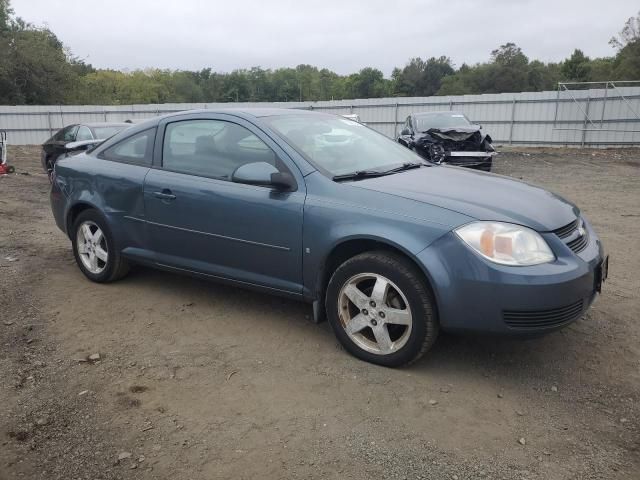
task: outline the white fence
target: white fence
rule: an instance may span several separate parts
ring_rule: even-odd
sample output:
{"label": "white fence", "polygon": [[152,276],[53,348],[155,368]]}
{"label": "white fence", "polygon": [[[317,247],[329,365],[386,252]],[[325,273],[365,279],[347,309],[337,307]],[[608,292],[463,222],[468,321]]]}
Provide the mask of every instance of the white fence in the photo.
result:
{"label": "white fence", "polygon": [[408,114],[415,112],[446,110],[462,111],[474,122],[483,125],[483,130],[490,134],[496,144],[572,146],[627,146],[640,145],[640,87],[623,87],[615,89],[594,89],[586,90],[453,96],[389,98],[310,102],[133,105],[113,106],[0,106],[0,130],[7,130],[10,144],[40,144],[66,124],[112,121],[138,120],[181,110],[239,107],[257,107],[301,108],[339,114],[355,113],[371,127],[390,137],[395,137]]}

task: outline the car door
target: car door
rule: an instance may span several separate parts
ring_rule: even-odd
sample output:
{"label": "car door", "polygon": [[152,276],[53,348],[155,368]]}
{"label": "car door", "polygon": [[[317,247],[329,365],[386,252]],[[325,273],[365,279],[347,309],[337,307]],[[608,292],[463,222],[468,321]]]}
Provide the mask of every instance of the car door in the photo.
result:
{"label": "car door", "polygon": [[[144,186],[145,214],[151,247],[155,253],[157,263],[165,267],[199,273],[299,295],[302,290],[302,220],[305,195],[304,180],[294,163],[275,142],[251,123],[232,115],[210,115],[206,117],[189,115],[164,120],[160,125],[154,158],[154,168],[147,175]],[[282,171],[289,171],[297,181],[297,190],[289,192],[277,191],[268,187],[233,183],[230,178],[234,170],[242,164],[264,160]]]}

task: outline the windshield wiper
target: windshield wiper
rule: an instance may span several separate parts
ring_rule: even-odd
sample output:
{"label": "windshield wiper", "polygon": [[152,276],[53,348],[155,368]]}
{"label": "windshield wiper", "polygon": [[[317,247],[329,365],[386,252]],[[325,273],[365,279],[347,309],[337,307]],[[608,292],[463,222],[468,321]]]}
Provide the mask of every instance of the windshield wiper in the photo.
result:
{"label": "windshield wiper", "polygon": [[378,177],[388,175],[399,172],[415,168],[418,168],[425,165],[421,163],[411,163],[407,162],[397,167],[387,170],[382,171],[376,170],[362,170],[340,175],[335,175],[333,178],[334,181],[349,180]]}
{"label": "windshield wiper", "polygon": [[344,174],[336,175],[331,178],[335,181],[348,180],[355,179],[370,178],[382,176],[388,173],[379,171],[372,170],[362,170]]}
{"label": "windshield wiper", "polygon": [[406,162],[408,163],[404,163],[400,166],[383,172],[385,174],[390,174],[399,172],[415,168],[418,168],[426,165],[422,163],[414,163]]}

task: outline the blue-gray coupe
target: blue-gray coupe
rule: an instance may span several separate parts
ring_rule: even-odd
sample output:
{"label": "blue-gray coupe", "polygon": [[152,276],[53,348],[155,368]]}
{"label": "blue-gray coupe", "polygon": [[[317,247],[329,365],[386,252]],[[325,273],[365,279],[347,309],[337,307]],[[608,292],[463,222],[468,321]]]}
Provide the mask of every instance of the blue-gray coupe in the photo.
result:
{"label": "blue-gray coupe", "polygon": [[153,119],[126,129],[91,150],[58,161],[52,175],[51,204],[56,223],[69,237],[79,269],[93,282],[110,282],[125,276],[130,264],[141,264],[300,299],[313,304],[314,320],[327,319],[341,344],[356,357],[381,365],[398,366],[414,362],[432,346],[440,330],[522,335],[536,335],[558,329],[581,317],[600,291],[608,269],[608,259],[594,230],[574,204],[544,189],[498,175],[432,163],[364,125],[342,117],[310,111],[278,109],[223,109],[185,112]]}

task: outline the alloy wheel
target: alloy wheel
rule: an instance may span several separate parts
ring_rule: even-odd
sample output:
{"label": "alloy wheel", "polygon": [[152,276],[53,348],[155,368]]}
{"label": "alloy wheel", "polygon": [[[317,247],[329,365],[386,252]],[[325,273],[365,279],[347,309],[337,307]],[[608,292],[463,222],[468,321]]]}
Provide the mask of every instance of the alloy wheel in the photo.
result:
{"label": "alloy wheel", "polygon": [[80,225],[77,231],[76,245],[79,257],[84,267],[92,274],[99,274],[103,272],[107,265],[108,259],[108,249],[105,235],[98,225],[92,221],[87,220]]}
{"label": "alloy wheel", "polygon": [[342,327],[352,341],[361,348],[369,352],[380,355],[387,355],[399,351],[408,341],[412,330],[413,319],[410,307],[406,297],[396,284],[382,275],[373,273],[363,273],[351,277],[342,287],[338,296],[338,314]]}

